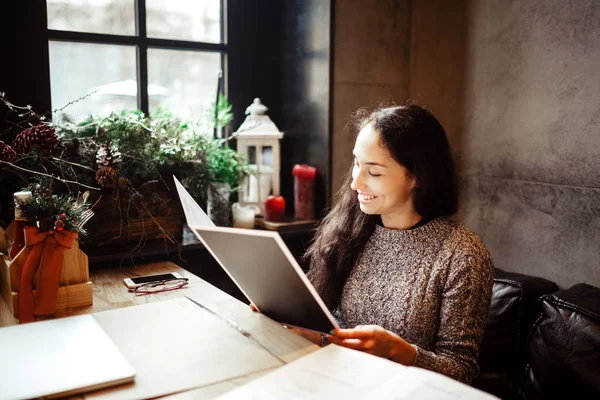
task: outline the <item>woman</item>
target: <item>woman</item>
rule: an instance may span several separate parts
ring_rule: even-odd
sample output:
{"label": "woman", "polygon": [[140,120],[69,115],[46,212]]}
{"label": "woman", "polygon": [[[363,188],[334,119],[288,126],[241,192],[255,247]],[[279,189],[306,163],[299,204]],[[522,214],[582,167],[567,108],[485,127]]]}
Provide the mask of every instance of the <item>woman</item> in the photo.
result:
{"label": "woman", "polygon": [[477,373],[478,348],[481,340],[491,297],[493,267],[490,255],[478,236],[448,217],[457,211],[458,203],[457,179],[444,129],[430,112],[416,104],[378,109],[369,115],[359,114],[357,119],[360,130],[354,148],[354,163],[351,174],[337,196],[334,208],[323,221],[307,254],[310,259],[309,280],[342,325],[351,329],[337,329],[328,338],[331,342],[393,360],[403,364],[426,368],[469,383]]}

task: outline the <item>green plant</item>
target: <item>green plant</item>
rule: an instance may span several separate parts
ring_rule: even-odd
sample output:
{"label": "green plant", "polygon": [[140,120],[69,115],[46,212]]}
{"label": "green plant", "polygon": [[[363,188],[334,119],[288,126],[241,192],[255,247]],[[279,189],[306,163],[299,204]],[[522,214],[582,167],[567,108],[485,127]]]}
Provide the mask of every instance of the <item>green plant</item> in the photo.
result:
{"label": "green plant", "polygon": [[246,176],[252,173],[246,159],[228,146],[228,138],[213,138],[213,128],[226,128],[233,118],[232,107],[225,96],[221,95],[217,104],[214,119],[209,116],[203,119],[192,121],[183,121],[177,118],[167,109],[159,109],[153,118],[150,124],[160,142],[159,150],[156,154],[156,162],[169,169],[178,171],[183,184],[193,196],[199,199],[206,199],[211,184],[224,183],[229,185],[234,191],[240,186]]}
{"label": "green plant", "polygon": [[[162,171],[176,171],[192,195],[200,199],[205,199],[211,184],[218,183],[226,183],[234,190],[239,187],[245,177],[252,172],[249,167],[247,161],[228,146],[228,139],[213,138],[213,128],[226,128],[233,118],[232,107],[225,96],[221,95],[215,109],[214,115],[208,115],[201,119],[186,121],[176,117],[168,108],[159,108],[150,119],[138,110],[124,110],[112,113],[107,116],[91,115],[77,122],[63,114],[54,124],[58,137],[67,142],[77,141],[81,159],[85,159],[87,165],[92,164],[94,160],[103,160],[104,167],[110,167],[120,176],[127,178],[136,187],[150,180],[159,179]],[[117,175],[110,171],[104,170],[95,177],[102,186],[116,186]],[[121,159],[118,165],[107,165],[106,158],[111,149],[119,154]]]}
{"label": "green plant", "polygon": [[[3,181],[0,190],[1,204],[6,204],[18,188],[28,185],[34,176],[50,178],[53,191],[52,195],[74,197],[83,189],[91,191],[91,200],[96,204],[100,198],[112,208],[112,221],[120,221],[121,226],[128,226],[131,217],[153,220],[162,230],[155,217],[172,213],[168,202],[175,201],[173,197],[159,195],[172,187],[170,175],[175,174],[195,198],[204,202],[215,183],[227,183],[234,191],[251,171],[246,160],[228,146],[229,137],[217,138],[213,134],[217,128],[228,131],[233,116],[232,107],[225,96],[221,96],[213,111],[196,120],[182,120],[165,108],[158,109],[150,118],[138,110],[123,110],[104,115],[90,115],[80,120],[75,120],[58,110],[54,113],[52,122],[47,122],[44,116],[37,115],[30,106],[22,107],[9,103],[0,92],[0,99],[16,119],[0,124],[0,128],[9,127],[0,131],[0,172]],[[10,214],[1,205],[0,211],[10,219]]]}
{"label": "green plant", "polygon": [[234,116],[232,112],[232,106],[229,102],[226,96],[222,95],[219,96],[219,100],[215,108],[216,112],[215,113],[215,119],[214,123],[215,127],[219,128],[223,128],[229,125],[233,119]]}
{"label": "green plant", "polygon": [[204,143],[203,152],[204,150],[207,173],[207,177],[210,182],[218,182],[228,184],[233,190],[237,190],[244,178],[252,172],[245,158],[241,156],[234,150],[225,146],[219,140],[210,140]]}

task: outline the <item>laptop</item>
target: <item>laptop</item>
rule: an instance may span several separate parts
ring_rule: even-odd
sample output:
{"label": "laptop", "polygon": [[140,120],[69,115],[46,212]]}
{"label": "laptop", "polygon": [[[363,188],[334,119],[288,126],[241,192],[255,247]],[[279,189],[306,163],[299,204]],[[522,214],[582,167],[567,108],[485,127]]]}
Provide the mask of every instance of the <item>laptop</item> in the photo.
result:
{"label": "laptop", "polygon": [[328,332],[339,327],[332,315],[277,232],[248,229],[221,227],[215,226],[174,176],[175,183],[181,199],[188,226],[195,234],[242,292],[263,314],[281,323],[320,332]]}
{"label": "laptop", "polygon": [[2,399],[51,398],[68,396],[134,381],[135,371],[91,314],[77,316],[8,327],[0,329],[0,353],[5,361],[0,366],[0,374],[2,381],[0,392]]}

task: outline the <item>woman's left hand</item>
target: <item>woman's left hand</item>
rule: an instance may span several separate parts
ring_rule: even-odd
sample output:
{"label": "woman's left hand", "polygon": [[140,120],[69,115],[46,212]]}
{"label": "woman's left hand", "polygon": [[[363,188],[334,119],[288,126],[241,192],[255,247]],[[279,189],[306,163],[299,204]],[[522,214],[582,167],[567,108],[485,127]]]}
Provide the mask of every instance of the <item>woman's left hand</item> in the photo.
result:
{"label": "woman's left hand", "polygon": [[353,349],[363,351],[378,356],[390,359],[405,365],[412,365],[416,355],[416,349],[397,335],[377,325],[360,325],[353,329],[335,329],[332,337],[329,337],[329,342]]}

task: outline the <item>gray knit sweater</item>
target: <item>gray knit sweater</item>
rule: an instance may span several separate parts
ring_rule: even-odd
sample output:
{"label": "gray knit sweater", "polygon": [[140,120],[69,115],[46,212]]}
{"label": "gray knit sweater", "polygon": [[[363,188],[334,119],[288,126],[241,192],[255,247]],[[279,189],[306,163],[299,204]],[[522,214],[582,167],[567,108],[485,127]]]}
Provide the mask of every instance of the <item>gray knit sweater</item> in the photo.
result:
{"label": "gray knit sweater", "polygon": [[361,325],[376,324],[397,334],[416,348],[417,354],[414,365],[441,373],[468,384],[478,372],[477,360],[479,347],[489,309],[492,288],[493,264],[489,253],[478,236],[459,223],[448,218],[438,218],[422,226],[411,230],[391,230],[378,225],[366,244],[344,287],[338,312],[343,325],[350,327]]}

